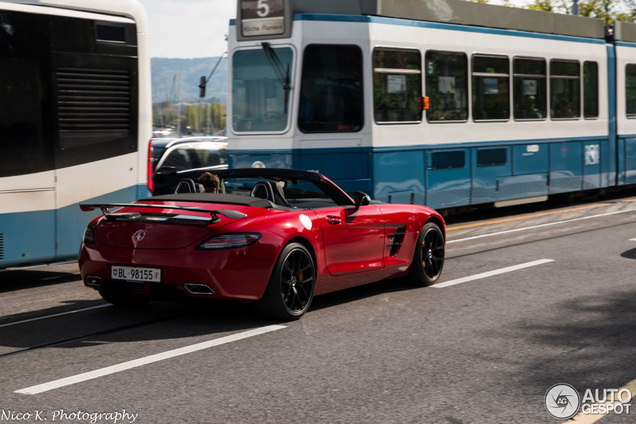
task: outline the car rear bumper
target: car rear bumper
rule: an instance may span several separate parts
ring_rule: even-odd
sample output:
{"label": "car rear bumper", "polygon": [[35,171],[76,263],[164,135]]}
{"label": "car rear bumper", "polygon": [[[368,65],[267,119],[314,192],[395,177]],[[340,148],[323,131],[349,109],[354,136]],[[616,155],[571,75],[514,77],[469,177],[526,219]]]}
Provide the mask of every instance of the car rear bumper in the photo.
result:
{"label": "car rear bumper", "polygon": [[[223,299],[256,300],[261,298],[267,286],[278,253],[273,247],[257,243],[250,246],[240,248],[209,251],[190,248],[170,250],[146,250],[114,248],[102,245],[97,246],[83,245],[80,253],[79,262],[82,278],[85,285],[98,290],[105,289],[120,291],[132,290],[137,294],[163,300],[179,300],[179,298],[212,298]],[[113,265],[119,265],[149,268],[160,268],[162,281],[150,283],[112,279],[111,270]]]}

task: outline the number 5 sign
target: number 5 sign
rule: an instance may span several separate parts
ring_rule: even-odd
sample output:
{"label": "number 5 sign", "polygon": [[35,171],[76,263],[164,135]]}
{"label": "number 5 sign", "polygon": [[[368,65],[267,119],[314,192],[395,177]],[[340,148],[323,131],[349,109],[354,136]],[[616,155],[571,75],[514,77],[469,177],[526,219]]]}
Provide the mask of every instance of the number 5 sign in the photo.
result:
{"label": "number 5 sign", "polygon": [[239,4],[241,25],[241,36],[246,37],[267,36],[283,34],[285,30],[284,20],[285,14],[284,0],[240,0]]}
{"label": "number 5 sign", "polygon": [[257,13],[259,17],[264,18],[269,17],[270,12],[271,10],[267,0],[258,0]]}

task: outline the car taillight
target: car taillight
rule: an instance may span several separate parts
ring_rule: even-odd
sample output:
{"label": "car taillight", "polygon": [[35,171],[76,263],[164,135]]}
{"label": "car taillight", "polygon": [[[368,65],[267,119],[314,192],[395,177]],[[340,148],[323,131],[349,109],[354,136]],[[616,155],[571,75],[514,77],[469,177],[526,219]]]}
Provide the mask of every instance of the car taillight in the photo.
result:
{"label": "car taillight", "polygon": [[209,239],[196,248],[200,250],[213,250],[233,248],[248,246],[260,240],[261,234],[257,233],[236,233],[234,234],[225,234],[216,236]]}
{"label": "car taillight", "polygon": [[85,230],[84,234],[83,241],[86,244],[91,244],[95,243],[95,236],[93,228],[89,226]]}
{"label": "car taillight", "polygon": [[152,195],[154,191],[153,168],[153,151],[152,140],[150,140],[148,144],[147,161],[147,186]]}

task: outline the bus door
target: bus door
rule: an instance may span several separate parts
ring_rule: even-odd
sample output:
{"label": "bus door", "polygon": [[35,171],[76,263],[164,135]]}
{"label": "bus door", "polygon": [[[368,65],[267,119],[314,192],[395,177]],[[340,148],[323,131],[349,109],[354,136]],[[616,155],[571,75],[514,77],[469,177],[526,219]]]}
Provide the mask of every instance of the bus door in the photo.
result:
{"label": "bus door", "polygon": [[48,77],[45,48],[38,37],[33,37],[33,28],[40,28],[46,20],[42,16],[8,12],[4,17],[3,25],[12,29],[14,38],[6,40],[0,36],[0,124],[0,269],[5,264],[25,263],[53,259],[55,252],[55,184],[53,166],[53,155],[48,103]]}

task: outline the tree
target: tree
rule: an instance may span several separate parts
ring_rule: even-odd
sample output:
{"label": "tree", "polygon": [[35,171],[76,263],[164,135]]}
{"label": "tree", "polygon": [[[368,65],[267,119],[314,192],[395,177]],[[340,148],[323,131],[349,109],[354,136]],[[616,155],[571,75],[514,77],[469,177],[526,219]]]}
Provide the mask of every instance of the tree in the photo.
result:
{"label": "tree", "polygon": [[[630,22],[634,22],[636,15],[636,0],[578,0],[579,15],[587,17],[602,19],[606,25],[611,25],[615,20]],[[569,0],[534,0],[534,3],[526,7],[530,9],[567,14],[572,14],[572,6],[573,2]]]}
{"label": "tree", "polygon": [[555,12],[555,7],[552,0],[535,0],[534,4],[529,5],[527,8],[533,10],[543,11],[550,12]]}
{"label": "tree", "polygon": [[210,103],[208,104],[196,104],[187,106],[185,126],[186,124],[192,132],[207,134],[217,134],[225,129],[226,124],[225,107],[218,103]]}

